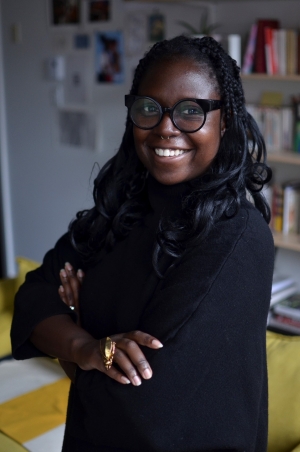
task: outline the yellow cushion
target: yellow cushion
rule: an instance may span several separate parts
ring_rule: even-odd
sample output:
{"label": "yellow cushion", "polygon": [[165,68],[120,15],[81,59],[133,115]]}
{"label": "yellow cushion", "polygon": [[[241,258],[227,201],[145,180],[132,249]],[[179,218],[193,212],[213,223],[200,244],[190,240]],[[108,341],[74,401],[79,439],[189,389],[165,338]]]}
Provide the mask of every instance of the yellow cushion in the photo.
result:
{"label": "yellow cushion", "polygon": [[[268,452],[290,452],[300,444],[300,336],[286,336],[267,331],[267,356],[268,368],[269,390],[269,431]],[[298,447],[294,452],[300,451]]]}
{"label": "yellow cushion", "polygon": [[29,450],[2,432],[0,430],[0,452],[25,452],[25,451],[29,452]]}
{"label": "yellow cushion", "polygon": [[34,270],[41,265],[37,262],[23,257],[18,257],[16,258],[18,265],[18,270],[19,268],[18,274],[16,280],[16,292],[22,283],[25,281],[25,277],[28,272]]}
{"label": "yellow cushion", "polygon": [[12,309],[14,297],[16,289],[16,278],[8,278],[6,279],[0,279],[0,313],[5,310],[10,309]]}
{"label": "yellow cushion", "polygon": [[0,279],[0,359],[11,354],[10,330],[13,313],[14,297],[19,287],[25,280],[26,273],[37,268],[40,264],[35,261],[21,257],[17,257],[18,269],[18,274],[16,278]]}

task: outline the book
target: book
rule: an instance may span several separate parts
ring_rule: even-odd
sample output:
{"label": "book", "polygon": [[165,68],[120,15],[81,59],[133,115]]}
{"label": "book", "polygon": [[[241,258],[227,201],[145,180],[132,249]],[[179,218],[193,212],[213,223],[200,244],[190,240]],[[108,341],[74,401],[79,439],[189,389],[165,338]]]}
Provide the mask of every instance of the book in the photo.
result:
{"label": "book", "polygon": [[299,324],[299,329],[300,327],[300,293],[295,293],[295,294],[274,304],[273,308],[273,312],[276,314],[280,315],[296,320]]}
{"label": "book", "polygon": [[272,288],[272,294],[276,293],[286,288],[295,284],[295,280],[292,277],[283,275],[275,271],[273,275]]}
{"label": "book", "polygon": [[276,61],[275,53],[275,49],[273,37],[273,32],[272,28],[268,26],[264,28],[265,40],[265,51],[266,67],[266,71],[268,75],[273,75],[276,73],[277,69],[275,66],[275,59]]}
{"label": "book", "polygon": [[272,188],[273,188],[272,205],[271,209],[272,213],[272,227],[275,233],[276,232],[282,232],[283,220],[283,190],[282,186],[278,184],[274,184]]}
{"label": "book", "polygon": [[293,108],[294,118],[294,143],[293,147],[295,152],[300,153],[300,95],[298,95],[292,97]]}
{"label": "book", "polygon": [[286,151],[287,150],[292,150],[293,146],[294,121],[294,118],[293,111],[292,107],[283,107],[282,110],[282,150]]}
{"label": "book", "polygon": [[272,29],[279,29],[279,21],[274,19],[258,19],[257,24],[257,33],[255,50],[254,59],[254,72],[261,73],[266,73],[266,68],[265,41],[265,28],[268,27]]}
{"label": "book", "polygon": [[278,41],[278,73],[281,75],[286,75],[287,71],[286,64],[287,55],[286,57],[287,52],[286,43],[286,30],[284,29],[280,29],[275,33],[277,33]]}
{"label": "book", "polygon": [[283,225],[282,229],[284,234],[288,234],[292,233],[296,234],[299,230],[299,218],[300,196],[300,181],[294,181],[296,182],[291,182],[284,185],[283,194]]}
{"label": "book", "polygon": [[290,286],[271,295],[270,305],[271,307],[276,303],[289,297],[295,294],[296,294],[298,289],[296,284],[294,284]]}
{"label": "book", "polygon": [[282,332],[285,332],[292,333],[295,335],[300,335],[300,327],[294,325],[289,322],[291,321],[287,321],[285,317],[283,316],[275,315],[271,313],[268,318],[268,322],[267,326],[270,327],[274,328]]}
{"label": "book", "polygon": [[286,70],[287,75],[293,75],[297,73],[298,59],[298,42],[297,31],[293,29],[288,29],[286,32],[286,44],[287,60],[286,58],[287,72]]}
{"label": "book", "polygon": [[254,57],[256,43],[257,29],[257,25],[255,22],[251,27],[245,52],[243,60],[242,71],[243,74],[249,74],[253,71]]}

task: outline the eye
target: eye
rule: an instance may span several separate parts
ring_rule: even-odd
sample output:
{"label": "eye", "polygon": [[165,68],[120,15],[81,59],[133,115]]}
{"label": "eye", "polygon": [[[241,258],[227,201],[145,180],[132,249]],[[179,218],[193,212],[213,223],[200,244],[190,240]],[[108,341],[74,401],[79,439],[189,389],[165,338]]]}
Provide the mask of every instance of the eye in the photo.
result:
{"label": "eye", "polygon": [[150,104],[145,104],[142,109],[142,110],[146,115],[157,114],[159,111],[158,107],[154,104],[152,103],[148,103]]}
{"label": "eye", "polygon": [[201,106],[200,106],[194,102],[185,102],[187,101],[180,103],[176,108],[176,114],[182,118],[183,119],[191,120],[196,119],[203,118],[204,114],[204,112]]}

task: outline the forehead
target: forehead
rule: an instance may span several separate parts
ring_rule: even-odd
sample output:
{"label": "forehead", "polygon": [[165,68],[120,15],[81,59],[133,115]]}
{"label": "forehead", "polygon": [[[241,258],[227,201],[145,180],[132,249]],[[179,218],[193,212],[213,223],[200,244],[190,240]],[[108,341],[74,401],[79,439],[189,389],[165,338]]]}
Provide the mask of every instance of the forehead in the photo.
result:
{"label": "forehead", "polygon": [[139,87],[138,94],[152,97],[159,101],[165,101],[174,103],[183,98],[203,98],[220,99],[217,80],[206,64],[202,64],[190,59],[184,58],[178,59],[168,59],[154,63],[150,66],[142,78]]}

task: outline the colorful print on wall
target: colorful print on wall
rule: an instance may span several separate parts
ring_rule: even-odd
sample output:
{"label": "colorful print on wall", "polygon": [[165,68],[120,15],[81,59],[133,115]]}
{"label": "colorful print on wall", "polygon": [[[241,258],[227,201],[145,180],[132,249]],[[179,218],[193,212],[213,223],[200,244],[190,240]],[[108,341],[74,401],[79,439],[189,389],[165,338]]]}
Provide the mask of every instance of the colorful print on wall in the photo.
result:
{"label": "colorful print on wall", "polygon": [[81,15],[80,0],[50,0],[49,6],[50,12],[50,19],[51,25],[55,26],[68,25],[75,25],[80,23],[81,19]]}
{"label": "colorful print on wall", "polygon": [[89,0],[88,5],[88,21],[92,23],[107,21],[111,19],[111,1],[109,0]]}
{"label": "colorful print on wall", "polygon": [[96,81],[99,83],[123,83],[125,78],[124,67],[124,49],[123,36],[122,32],[116,31],[112,32],[97,32],[96,35]]}

